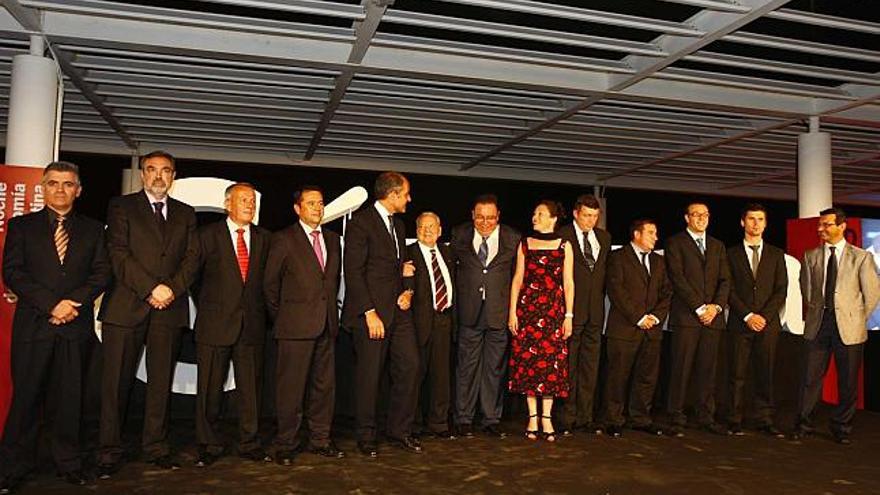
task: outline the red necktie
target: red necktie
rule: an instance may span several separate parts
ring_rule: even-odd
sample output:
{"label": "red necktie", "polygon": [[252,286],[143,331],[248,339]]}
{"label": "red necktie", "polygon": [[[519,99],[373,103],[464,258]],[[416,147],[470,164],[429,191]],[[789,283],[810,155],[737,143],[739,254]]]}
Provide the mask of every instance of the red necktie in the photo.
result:
{"label": "red necktie", "polygon": [[320,266],[323,272],[325,266],[325,262],[323,252],[321,248],[320,237],[321,232],[317,230],[314,230],[310,233],[312,237],[312,246]]}
{"label": "red necktie", "polygon": [[241,275],[242,281],[246,281],[249,264],[249,256],[247,246],[245,242],[244,235],[245,230],[239,227],[236,231],[237,234],[236,251],[237,260]]}

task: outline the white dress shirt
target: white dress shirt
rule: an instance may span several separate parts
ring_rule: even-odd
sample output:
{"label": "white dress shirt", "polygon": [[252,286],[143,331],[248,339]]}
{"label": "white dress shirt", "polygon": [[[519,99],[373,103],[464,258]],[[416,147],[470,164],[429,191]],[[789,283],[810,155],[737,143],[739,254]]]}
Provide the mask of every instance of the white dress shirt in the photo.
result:
{"label": "white dress shirt", "polygon": [[577,222],[573,222],[574,227],[581,253],[584,253],[584,245],[585,237],[590,244],[594,260],[598,260],[601,247],[593,228],[585,232],[579,226]]}
{"label": "white dress shirt", "polygon": [[436,304],[437,300],[435,291],[436,283],[433,271],[431,252],[434,248],[438,263],[446,288],[448,305],[451,306],[453,301],[453,288],[447,265],[441,253],[440,249],[436,246],[432,248],[418,241],[418,245],[424,259],[430,279],[430,284],[432,289],[433,301],[432,306],[437,310]]}
{"label": "white dress shirt", "polygon": [[[490,264],[499,251],[500,228],[499,224],[487,238],[488,254],[486,265]],[[481,234],[474,228],[473,248],[474,246],[475,253],[479,253],[479,249],[483,239]]]}
{"label": "white dress shirt", "polygon": [[[750,246],[749,242],[744,239],[743,243],[747,261],[753,273],[758,269],[754,266],[752,260],[752,250]],[[763,254],[763,241],[762,239],[758,245],[758,262],[759,264]],[[749,312],[743,319],[746,323],[755,313]]]}
{"label": "white dress shirt", "polygon": [[226,219],[226,223],[229,230],[232,242],[233,248],[233,252],[237,253],[237,244],[238,234],[236,231],[240,228],[244,228],[244,241],[247,248],[249,254],[251,250],[251,238],[250,225],[239,226],[228,217]]}
{"label": "white dress shirt", "polygon": [[[375,200],[374,207],[377,211],[382,219],[386,229],[387,234],[392,236],[393,223],[391,218],[388,218],[393,215],[378,201]],[[400,258],[399,243],[395,243],[395,248],[397,253],[397,257]],[[396,241],[396,230],[393,237]]]}
{"label": "white dress shirt", "polygon": [[[630,245],[633,250],[640,265],[646,266],[650,275],[650,252],[645,258],[644,264],[642,264],[642,257],[641,255],[644,251],[633,243],[631,241]],[[652,314],[646,314],[641,317],[637,323],[638,326],[641,326],[648,318],[652,318],[655,322],[655,326],[660,323],[659,318]]]}
{"label": "white dress shirt", "polygon": [[837,261],[838,269],[843,256],[846,244],[845,237],[835,244],[823,243],[823,276],[822,293],[824,298],[825,285],[824,281],[827,280],[827,272],[828,260],[830,255],[830,251],[829,247],[834,246],[835,248],[835,256]]}
{"label": "white dress shirt", "polygon": [[165,217],[166,221],[168,217],[168,204],[167,206],[168,199],[167,195],[164,199],[160,200],[156,198],[145,189],[143,189],[148,199],[149,205],[152,213],[155,214],[155,209],[153,204],[157,202],[162,202],[162,207],[161,211],[164,219]]}

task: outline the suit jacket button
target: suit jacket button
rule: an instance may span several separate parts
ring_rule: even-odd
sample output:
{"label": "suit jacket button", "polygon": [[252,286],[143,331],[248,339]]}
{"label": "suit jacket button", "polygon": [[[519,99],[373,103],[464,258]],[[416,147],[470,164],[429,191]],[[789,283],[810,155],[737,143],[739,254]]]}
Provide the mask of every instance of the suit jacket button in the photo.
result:
{"label": "suit jacket button", "polygon": [[488,272],[488,270],[484,268],[482,271],[483,274],[487,274]]}

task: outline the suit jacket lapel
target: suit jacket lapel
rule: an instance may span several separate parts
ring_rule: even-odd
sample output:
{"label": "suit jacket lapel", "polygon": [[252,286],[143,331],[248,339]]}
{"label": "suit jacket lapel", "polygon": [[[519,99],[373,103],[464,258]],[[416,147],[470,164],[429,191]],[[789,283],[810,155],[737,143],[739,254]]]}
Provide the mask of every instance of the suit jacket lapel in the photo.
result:
{"label": "suit jacket lapel", "polygon": [[[585,256],[584,251],[581,247],[578,240],[577,231],[573,223],[566,227],[570,236],[572,240],[572,247],[577,253],[575,260],[582,265],[589,271],[589,266]],[[588,243],[588,239],[585,238],[584,241]]]}
{"label": "suit jacket lapel", "polygon": [[[38,243],[43,245],[50,258],[54,260],[55,266],[60,267],[61,266],[54,240],[54,223],[49,223],[49,216],[48,207],[44,207],[40,212],[42,225],[44,228],[37,229],[37,235],[43,238]],[[68,244],[68,251],[70,248]]]}
{"label": "suit jacket lapel", "polygon": [[619,249],[625,249],[625,254],[630,263],[642,274],[641,280],[646,284],[644,285],[648,285],[652,276],[645,269],[641,262],[640,258],[632,248],[630,245],[625,245]]}
{"label": "suit jacket lapel", "polygon": [[264,239],[260,232],[251,225],[250,228],[250,247],[248,251],[249,261],[248,266],[247,281],[250,281],[255,274],[254,271],[258,269],[259,262],[258,264],[255,260],[253,253],[259,253]]}
{"label": "suit jacket lapel", "polygon": [[[308,263],[314,270],[322,275],[323,271],[314,252],[310,235],[307,234],[298,222],[297,224],[293,226],[294,232],[293,231],[294,243],[298,245],[297,251],[305,254],[306,257],[310,260]],[[327,260],[325,257],[325,267],[327,264]],[[327,245],[326,238],[325,239],[325,246]],[[322,236],[324,235],[322,228]]]}

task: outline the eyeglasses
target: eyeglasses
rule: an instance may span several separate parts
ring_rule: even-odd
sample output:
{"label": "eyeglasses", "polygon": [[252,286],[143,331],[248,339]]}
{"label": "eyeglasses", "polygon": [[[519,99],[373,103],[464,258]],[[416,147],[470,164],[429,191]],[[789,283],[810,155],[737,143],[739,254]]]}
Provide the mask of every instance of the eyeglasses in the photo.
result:
{"label": "eyeglasses", "polygon": [[708,219],[710,217],[710,213],[706,212],[707,213],[690,213],[689,216],[693,218],[701,219],[704,218]]}

